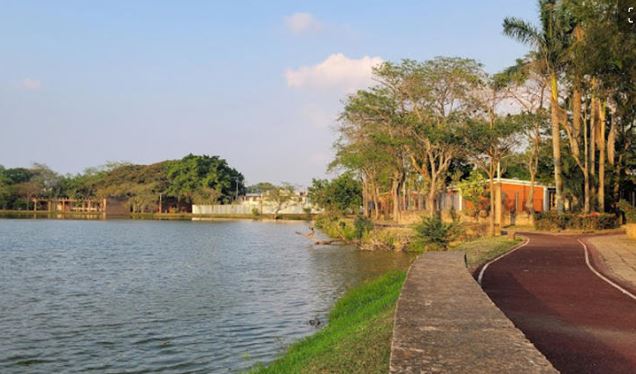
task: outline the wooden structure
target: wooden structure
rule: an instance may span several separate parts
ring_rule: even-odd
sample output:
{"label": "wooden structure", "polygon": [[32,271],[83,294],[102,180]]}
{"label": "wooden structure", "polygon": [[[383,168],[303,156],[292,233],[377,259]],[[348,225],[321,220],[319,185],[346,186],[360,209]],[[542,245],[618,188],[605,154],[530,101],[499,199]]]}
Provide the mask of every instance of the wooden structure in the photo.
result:
{"label": "wooden structure", "polygon": [[106,215],[128,215],[130,212],[124,201],[111,198],[95,199],[84,199],[62,198],[49,199],[37,198],[32,198],[33,207],[33,211],[46,211],[52,213],[100,213]]}

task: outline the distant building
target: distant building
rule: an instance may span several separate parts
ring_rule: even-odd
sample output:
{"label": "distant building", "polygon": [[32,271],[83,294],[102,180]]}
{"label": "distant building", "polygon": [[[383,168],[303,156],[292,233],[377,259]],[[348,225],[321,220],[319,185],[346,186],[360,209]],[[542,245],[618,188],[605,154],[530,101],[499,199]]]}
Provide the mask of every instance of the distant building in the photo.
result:
{"label": "distant building", "polygon": [[131,214],[125,200],[113,198],[93,199],[56,198],[50,199],[32,198],[33,207],[33,211],[46,211],[52,213],[94,213],[109,216],[125,216]]}
{"label": "distant building", "polygon": [[[238,215],[261,214],[263,215],[274,214],[277,208],[277,204],[268,197],[268,192],[262,193],[248,193],[239,197],[237,203],[223,205],[219,204],[211,205],[200,205],[198,204],[192,205],[192,213],[206,215]],[[278,213],[283,215],[288,214],[296,215],[309,213],[314,214],[322,212],[322,210],[315,207],[310,201],[306,192],[302,191],[298,192],[293,192],[293,196],[286,202],[281,207]]]}

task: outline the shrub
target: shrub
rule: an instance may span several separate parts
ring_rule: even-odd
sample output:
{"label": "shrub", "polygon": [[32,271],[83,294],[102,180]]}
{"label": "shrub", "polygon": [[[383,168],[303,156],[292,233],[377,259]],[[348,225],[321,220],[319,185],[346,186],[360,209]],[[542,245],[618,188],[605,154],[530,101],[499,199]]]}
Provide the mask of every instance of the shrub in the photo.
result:
{"label": "shrub", "polygon": [[316,221],[315,225],[326,234],[330,237],[344,240],[349,241],[354,240],[356,237],[355,228],[353,222],[349,219],[342,219],[335,216],[324,215],[319,217]]}
{"label": "shrub", "polygon": [[593,213],[587,214],[565,213],[559,214],[556,212],[543,212],[535,214],[534,224],[536,229],[541,230],[549,230],[549,231],[570,229],[593,230],[597,230],[610,229],[618,227],[618,220],[617,215],[605,213]]}
{"label": "shrub", "polygon": [[261,214],[259,209],[257,208],[252,208],[251,212],[254,217],[259,217]]}
{"label": "shrub", "polygon": [[383,228],[377,228],[369,232],[361,240],[360,248],[364,250],[375,250],[398,251],[403,251],[412,250],[415,248],[411,248],[412,240],[412,230],[407,228],[393,227],[387,227]]}
{"label": "shrub", "polygon": [[449,243],[461,235],[462,229],[460,222],[455,221],[448,223],[443,222],[439,216],[434,216],[432,217],[424,217],[421,223],[415,227],[416,234],[418,240],[422,241],[425,246],[440,250],[447,250]]}
{"label": "shrub", "polygon": [[626,223],[636,223],[636,208],[629,203],[628,201],[624,200],[620,200],[620,201],[617,205],[617,206],[622,213],[623,213],[626,220]]}
{"label": "shrub", "polygon": [[373,231],[374,226],[373,222],[369,218],[359,215],[355,218],[354,222],[355,238],[360,239],[367,235],[372,229]]}

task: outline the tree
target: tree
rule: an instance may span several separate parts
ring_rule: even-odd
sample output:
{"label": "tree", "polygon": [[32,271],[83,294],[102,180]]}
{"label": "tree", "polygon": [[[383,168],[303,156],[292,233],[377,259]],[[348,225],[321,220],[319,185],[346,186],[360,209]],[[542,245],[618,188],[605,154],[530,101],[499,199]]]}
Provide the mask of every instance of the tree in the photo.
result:
{"label": "tree", "polygon": [[33,176],[31,177],[31,181],[40,186],[39,196],[49,198],[57,197],[60,195],[62,186],[62,177],[47,166],[47,165],[39,163],[34,163],[31,169]]}
{"label": "tree", "polygon": [[500,163],[504,157],[511,153],[512,151],[519,143],[518,135],[522,128],[519,122],[514,120],[512,116],[496,117],[489,121],[477,121],[467,126],[466,130],[467,138],[471,139],[467,145],[467,149],[470,158],[474,164],[485,172],[489,180],[489,191],[491,208],[489,218],[489,236],[495,236],[495,216],[496,212],[495,205],[500,203],[496,197],[494,182],[496,173],[498,172]]}
{"label": "tree", "polygon": [[272,185],[272,187],[264,192],[264,196],[265,200],[271,202],[273,205],[273,209],[272,218],[276,219],[280,211],[287,207],[289,203],[297,200],[297,196],[295,194],[295,190],[294,186],[288,183],[284,183],[279,186]]}
{"label": "tree", "polygon": [[266,182],[261,182],[254,185],[248,186],[245,190],[249,193],[262,193],[266,191],[270,190],[275,187],[272,183]]}
{"label": "tree", "polygon": [[217,156],[197,156],[190,154],[180,160],[171,162],[167,166],[167,175],[168,185],[166,189],[166,194],[191,203],[194,196],[204,194],[209,197],[211,189],[217,192],[217,201],[226,203],[232,201],[235,197],[237,190],[239,194],[244,194],[245,190],[244,183],[244,177],[237,171],[229,166],[226,161]]}
{"label": "tree", "polygon": [[370,135],[369,128],[357,125],[353,123],[344,124],[339,128],[341,135],[335,144],[336,156],[333,162],[329,166],[330,171],[342,168],[347,172],[359,176],[362,184],[362,197],[363,213],[365,217],[370,217],[372,212],[375,219],[379,218],[380,191],[388,188],[391,172],[391,157],[382,144],[378,144]]}
{"label": "tree", "polygon": [[213,188],[205,187],[201,187],[193,193],[192,200],[193,204],[206,204],[211,205],[217,203],[222,194],[221,192]]}
{"label": "tree", "polygon": [[[407,175],[407,153],[406,144],[408,140],[405,133],[403,113],[399,111],[398,104],[396,98],[390,90],[385,87],[374,87],[368,90],[361,90],[347,98],[344,110],[340,117],[340,124],[339,131],[341,135],[336,147],[340,149],[339,156],[347,155],[343,150],[354,151],[348,154],[360,156],[357,160],[349,158],[344,161],[352,165],[357,165],[360,172],[366,177],[379,176],[376,167],[381,165],[383,174],[388,180],[393,209],[393,220],[399,220],[401,208],[400,198],[402,187]],[[372,160],[370,169],[363,166],[367,160]]]}
{"label": "tree", "polygon": [[5,175],[5,168],[0,164],[0,209],[7,209],[9,203],[9,199],[11,194],[8,178]]}
{"label": "tree", "polygon": [[329,214],[340,216],[353,213],[357,213],[362,203],[362,187],[360,181],[354,178],[351,173],[344,173],[330,181],[323,179],[313,179],[312,184],[308,189],[308,196],[313,203],[324,209]]}
{"label": "tree", "polygon": [[529,57],[522,59],[518,59],[516,64],[493,76],[494,87],[504,92],[505,99],[511,98],[520,108],[519,119],[525,122],[524,133],[527,144],[527,149],[523,155],[530,182],[530,188],[526,205],[526,209],[530,214],[534,214],[534,192],[540,159],[540,149],[546,128],[547,115],[545,111],[547,84],[548,80],[546,75],[545,66],[542,61]]}
{"label": "tree", "polygon": [[400,64],[384,63],[374,72],[381,85],[387,88],[398,101],[398,107],[402,113],[404,133],[409,141],[405,143],[411,165],[421,176],[427,185],[427,209],[431,215],[436,212],[435,200],[440,191],[444,190],[451,162],[461,152],[463,136],[459,132],[465,122],[478,105],[474,93],[482,88],[484,75],[480,64],[471,59],[448,57],[438,57],[431,60],[420,62],[404,59]]}
{"label": "tree", "polygon": [[529,22],[512,17],[506,18],[503,23],[503,33],[533,47],[533,57],[545,67],[551,93],[550,98],[552,142],[554,165],[554,176],[556,188],[556,200],[558,212],[563,212],[563,189],[561,157],[561,142],[560,124],[562,120],[561,110],[559,102],[559,77],[562,73],[565,65],[564,61],[569,39],[569,35],[572,31],[571,20],[566,12],[562,11],[557,0],[539,0],[539,9],[541,26],[537,28]]}
{"label": "tree", "polygon": [[485,190],[484,188],[487,182],[480,171],[474,168],[467,179],[460,181],[457,185],[461,193],[462,199],[470,203],[471,207],[464,207],[464,210],[467,211],[470,216],[477,219],[481,209]]}

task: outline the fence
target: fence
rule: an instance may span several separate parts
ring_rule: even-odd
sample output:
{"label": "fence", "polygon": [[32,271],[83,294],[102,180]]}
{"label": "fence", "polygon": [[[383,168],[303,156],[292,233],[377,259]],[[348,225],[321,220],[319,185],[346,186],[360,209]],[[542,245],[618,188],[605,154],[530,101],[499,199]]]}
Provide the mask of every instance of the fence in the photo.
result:
{"label": "fence", "polygon": [[[243,204],[239,205],[192,205],[192,214],[207,215],[251,215],[255,212],[266,215],[269,214],[274,214],[276,210],[275,206],[270,204],[256,205],[246,205]],[[283,207],[277,214],[304,214],[308,212],[304,209],[311,209],[311,213],[319,213],[309,205],[304,206],[296,204]]]}

